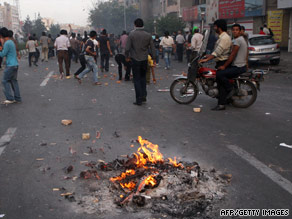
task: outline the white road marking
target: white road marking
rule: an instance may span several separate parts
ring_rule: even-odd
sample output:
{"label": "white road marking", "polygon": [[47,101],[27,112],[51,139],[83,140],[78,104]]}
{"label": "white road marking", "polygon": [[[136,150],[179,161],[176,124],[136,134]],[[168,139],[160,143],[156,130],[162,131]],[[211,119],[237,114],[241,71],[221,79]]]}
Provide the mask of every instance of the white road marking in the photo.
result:
{"label": "white road marking", "polygon": [[237,146],[233,145],[228,145],[226,146],[236,154],[242,158],[272,180],[273,181],[292,195],[292,184],[290,181],[283,177],[279,174],[271,169],[263,163],[258,160],[250,154],[241,148]]}
{"label": "white road marking", "polygon": [[17,129],[18,128],[8,128],[6,132],[0,139],[0,157],[3,152],[7,144],[9,144]]}
{"label": "white road marking", "polygon": [[46,77],[40,85],[42,87],[46,86],[48,82],[54,73],[54,71],[51,71]]}

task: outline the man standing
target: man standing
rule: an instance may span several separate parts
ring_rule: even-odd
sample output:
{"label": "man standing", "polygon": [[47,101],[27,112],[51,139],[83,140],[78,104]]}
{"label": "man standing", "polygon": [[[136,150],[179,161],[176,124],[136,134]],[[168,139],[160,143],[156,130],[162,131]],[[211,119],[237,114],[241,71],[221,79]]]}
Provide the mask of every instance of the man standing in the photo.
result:
{"label": "man standing", "polygon": [[194,26],[193,32],[193,36],[191,40],[191,44],[192,54],[191,60],[198,55],[199,52],[203,43],[203,36],[200,32],[199,34],[199,28],[195,27]]}
{"label": "man standing", "polygon": [[150,48],[153,60],[155,60],[155,51],[152,36],[144,30],[144,23],[142,19],[139,18],[134,21],[135,30],[131,32],[129,36],[127,41],[125,54],[128,60],[131,58],[133,66],[132,67],[135,91],[136,95],[136,100],[133,105],[141,106],[142,102],[146,102],[147,93],[146,88],[146,76],[149,50]]}
{"label": "man standing", "polygon": [[76,63],[78,63],[78,59],[79,53],[78,55],[79,45],[80,47],[79,42],[76,38],[76,34],[74,33],[73,32],[71,36],[73,37],[70,40],[71,47],[72,51],[73,59],[75,62]]}
{"label": "man standing", "polygon": [[177,50],[178,62],[183,62],[183,52],[185,40],[184,36],[183,36],[181,31],[178,31],[178,35],[176,36]]}
{"label": "man standing", "polygon": [[126,43],[127,43],[128,35],[127,36],[126,31],[123,31],[121,38],[120,36],[121,49],[121,53],[125,53]]}
{"label": "man standing", "polygon": [[[9,36],[8,29],[4,27],[0,31],[0,36],[4,41],[4,46],[0,48],[1,51],[0,54],[1,57],[6,57],[6,68],[5,68],[2,81],[4,94],[6,98],[6,100],[2,102],[4,103],[2,104],[9,104],[19,102],[21,102],[21,98],[17,79],[18,67],[18,63],[17,56],[16,47],[14,43],[10,38]],[[11,93],[11,89],[13,90],[14,94],[13,96]]]}
{"label": "man standing", "polygon": [[96,85],[101,85],[100,81],[99,83],[98,80],[98,68],[94,58],[96,55],[96,48],[93,41],[96,39],[97,35],[96,31],[91,31],[90,34],[90,39],[88,39],[84,46],[85,50],[85,59],[87,64],[87,68],[78,75],[75,75],[75,78],[78,79],[79,83],[81,83],[81,79],[88,73],[91,71],[93,71],[93,77],[95,86]]}
{"label": "man standing", "polygon": [[265,35],[270,35],[270,33],[269,29],[268,29],[266,24],[264,24],[263,33],[264,31]]}
{"label": "man standing", "polygon": [[107,32],[105,28],[102,32],[100,37],[99,38],[100,51],[101,59],[101,63],[100,61],[101,67],[101,71],[103,72],[104,68],[107,73],[109,70],[109,60],[110,54],[112,57],[112,52],[110,46],[109,38],[107,36]]}
{"label": "man standing", "polygon": [[42,36],[40,38],[40,44],[42,47],[42,61],[44,61],[48,62],[48,54],[49,42],[49,38],[47,37],[45,32],[42,32]]}
{"label": "man standing", "polygon": [[70,42],[68,37],[67,36],[67,31],[65,30],[61,30],[60,33],[61,34],[55,41],[55,47],[57,50],[58,62],[59,66],[60,78],[62,79],[64,75],[63,65],[63,61],[65,62],[66,76],[67,79],[71,78],[70,77],[70,69],[68,49],[70,46]]}

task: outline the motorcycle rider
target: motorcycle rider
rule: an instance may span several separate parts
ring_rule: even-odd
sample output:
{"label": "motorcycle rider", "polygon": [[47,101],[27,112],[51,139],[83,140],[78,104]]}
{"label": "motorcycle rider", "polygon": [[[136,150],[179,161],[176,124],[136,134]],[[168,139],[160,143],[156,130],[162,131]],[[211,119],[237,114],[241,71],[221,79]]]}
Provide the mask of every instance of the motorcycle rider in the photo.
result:
{"label": "motorcycle rider", "polygon": [[225,110],[225,105],[227,104],[227,100],[233,96],[235,92],[232,85],[229,81],[230,79],[235,78],[248,70],[246,65],[247,61],[247,56],[248,46],[246,41],[241,33],[241,26],[238,24],[234,24],[232,27],[232,33],[234,38],[233,43],[232,50],[231,54],[226,62],[217,69],[216,80],[218,85],[219,93],[218,105],[211,110]]}

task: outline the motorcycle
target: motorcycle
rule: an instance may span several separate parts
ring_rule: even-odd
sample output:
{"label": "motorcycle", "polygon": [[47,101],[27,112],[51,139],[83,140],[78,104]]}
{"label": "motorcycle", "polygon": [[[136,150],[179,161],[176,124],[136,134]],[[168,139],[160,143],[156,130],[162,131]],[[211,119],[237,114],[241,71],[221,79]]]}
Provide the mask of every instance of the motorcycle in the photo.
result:
{"label": "motorcycle", "polygon": [[[199,92],[199,85],[201,85],[203,91],[207,95],[213,98],[218,98],[219,94],[218,85],[216,81],[216,74],[217,70],[212,68],[204,67],[199,61],[201,57],[199,54],[197,57],[193,59],[189,65],[188,72],[187,76],[182,75],[175,79],[171,85],[170,90],[171,97],[179,104],[189,104],[195,100]],[[268,73],[269,70],[262,70],[259,69],[251,71],[242,74],[236,78],[230,79],[230,83],[233,85],[234,95],[227,101],[235,107],[242,108],[246,108],[252,105],[256,101],[257,97],[257,91],[260,91],[260,82],[264,80],[264,75]]]}

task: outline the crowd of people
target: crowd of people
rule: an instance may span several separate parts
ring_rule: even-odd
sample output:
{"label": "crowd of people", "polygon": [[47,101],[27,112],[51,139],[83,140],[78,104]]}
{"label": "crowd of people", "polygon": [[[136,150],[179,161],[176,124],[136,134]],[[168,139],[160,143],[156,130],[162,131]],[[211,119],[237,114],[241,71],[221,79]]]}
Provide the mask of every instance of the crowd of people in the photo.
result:
{"label": "crowd of people", "polygon": [[[80,84],[86,74],[93,72],[93,80],[95,85],[100,85],[98,74],[99,70],[109,72],[109,59],[113,56],[118,66],[119,76],[119,80],[123,80],[123,66],[126,71],[124,80],[129,81],[132,74],[136,94],[136,98],[134,104],[139,106],[146,101],[147,93],[146,86],[150,81],[151,74],[154,84],[156,81],[154,68],[159,65],[161,55],[164,60],[166,70],[170,69],[172,57],[179,62],[182,63],[186,54],[187,63],[197,56],[202,46],[204,37],[196,26],[184,33],[182,31],[174,32],[172,35],[166,30],[163,37],[149,33],[144,30],[144,23],[142,19],[136,19],[134,24],[136,28],[128,34],[124,31],[121,36],[117,37],[103,29],[99,35],[96,31],[91,31],[88,36],[86,31],[83,37],[79,34],[71,32],[68,34],[67,30],[61,30],[59,35],[55,40],[44,32],[38,40],[35,34],[29,36],[26,46],[29,52],[28,59],[29,67],[33,63],[36,67],[40,56],[42,61],[48,62],[49,58],[54,57],[56,52],[59,68],[60,78],[71,78],[71,62],[80,62],[80,68],[73,74]],[[232,30],[234,40],[228,35],[226,21],[221,19],[216,21],[214,25],[215,34],[210,34],[207,45],[205,58],[200,61],[201,63],[206,62],[212,59],[216,60],[217,75],[217,79],[219,86],[219,95],[218,104],[213,110],[224,110],[228,99],[233,93],[232,87],[229,83],[229,78],[236,77],[247,70],[248,47],[247,36],[244,31],[246,29],[238,24],[233,25]],[[21,102],[20,94],[17,81],[18,59],[17,44],[13,39],[13,33],[3,27],[0,32],[1,42],[1,48],[0,57],[6,57],[6,66],[2,82],[6,99],[5,104]],[[98,66],[97,60],[100,55],[100,66]],[[11,88],[14,92],[14,97],[11,93]]]}

